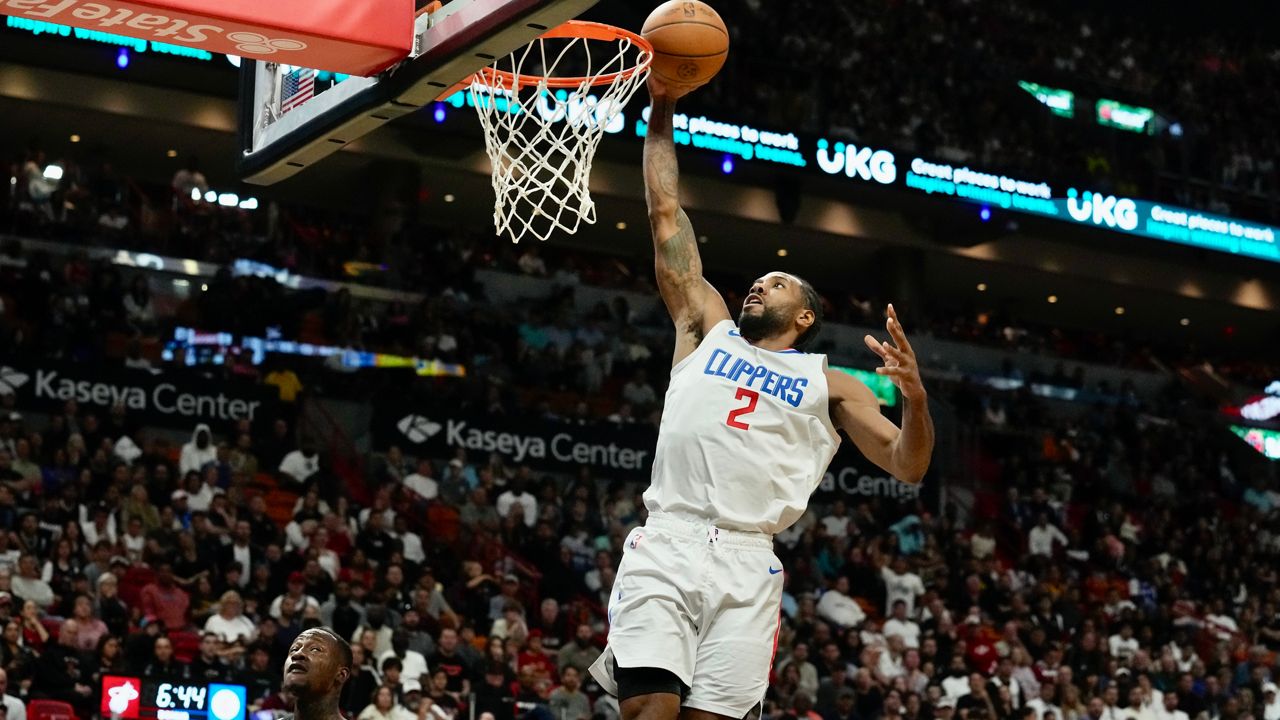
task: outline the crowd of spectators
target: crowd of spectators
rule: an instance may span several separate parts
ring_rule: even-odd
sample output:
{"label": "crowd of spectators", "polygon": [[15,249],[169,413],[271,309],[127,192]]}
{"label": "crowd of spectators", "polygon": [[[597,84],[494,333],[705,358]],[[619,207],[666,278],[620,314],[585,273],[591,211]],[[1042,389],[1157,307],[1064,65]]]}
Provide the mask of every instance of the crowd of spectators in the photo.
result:
{"label": "crowd of spectators", "polygon": [[[0,654],[10,716],[30,698],[69,699],[84,719],[96,713],[103,674],[243,683],[255,708],[282,710],[292,701],[278,688],[285,649],[301,630],[324,623],[354,642],[357,667],[341,704],[346,713],[369,720],[493,712],[493,717],[615,718],[619,710],[585,674],[607,634],[605,610],[626,531],[644,519],[640,485],[601,477],[542,475],[499,456],[410,458],[394,446],[373,456],[366,479],[373,497],[362,507],[320,478],[330,470],[296,442],[285,421],[198,428],[180,445],[136,424],[122,408],[103,421],[71,402],[50,416],[20,406],[11,394],[0,395]],[[934,387],[980,435],[978,455],[970,461],[980,499],[971,509],[827,494],[776,541],[787,575],[777,657],[763,711],[768,718],[863,720],[936,718],[1070,720],[1272,720],[1279,709],[1272,684],[1280,636],[1277,555],[1280,551],[1280,497],[1273,476],[1227,452],[1220,438],[1174,399],[1098,408],[1080,420],[1068,420],[1028,394],[981,392],[962,383]],[[638,405],[652,399],[639,376],[623,392]],[[296,488],[292,504],[272,487]],[[930,483],[962,471],[944,468]]]}

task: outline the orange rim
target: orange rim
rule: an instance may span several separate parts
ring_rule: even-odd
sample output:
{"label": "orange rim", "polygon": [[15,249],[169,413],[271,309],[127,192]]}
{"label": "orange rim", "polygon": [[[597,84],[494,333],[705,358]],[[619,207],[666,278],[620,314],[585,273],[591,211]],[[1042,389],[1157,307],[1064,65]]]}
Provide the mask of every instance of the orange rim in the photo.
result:
{"label": "orange rim", "polygon": [[611,84],[620,78],[627,78],[647,68],[652,60],[653,50],[652,44],[636,32],[597,22],[571,20],[543,34],[540,38],[577,38],[607,42],[627,40],[644,52],[642,62],[632,67],[608,74],[591,77],[555,77],[518,74],[490,67],[485,68],[477,72],[490,85],[504,85],[509,88],[544,84],[548,87],[572,89],[580,86],[585,82],[593,86]]}

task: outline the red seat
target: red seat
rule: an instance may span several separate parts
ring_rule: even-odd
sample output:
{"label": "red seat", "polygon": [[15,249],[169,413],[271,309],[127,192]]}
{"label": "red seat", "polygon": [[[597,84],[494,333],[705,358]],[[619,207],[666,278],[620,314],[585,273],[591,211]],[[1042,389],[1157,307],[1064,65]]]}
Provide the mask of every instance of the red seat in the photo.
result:
{"label": "red seat", "polygon": [[174,657],[182,663],[190,663],[199,654],[200,636],[196,633],[188,631],[170,631],[168,636],[173,646]]}
{"label": "red seat", "polygon": [[140,606],[141,589],[154,580],[155,574],[152,569],[144,566],[133,566],[127,570],[124,578],[119,584],[119,594],[122,601],[131,608]]}
{"label": "red seat", "polygon": [[27,717],[31,720],[77,720],[73,707],[69,703],[53,700],[31,700],[27,706]]}

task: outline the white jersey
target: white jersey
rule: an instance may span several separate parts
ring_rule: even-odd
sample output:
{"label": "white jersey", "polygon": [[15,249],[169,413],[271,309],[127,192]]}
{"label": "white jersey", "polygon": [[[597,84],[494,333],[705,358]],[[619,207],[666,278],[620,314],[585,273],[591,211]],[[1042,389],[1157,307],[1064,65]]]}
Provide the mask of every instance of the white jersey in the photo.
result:
{"label": "white jersey", "polygon": [[800,518],[841,442],[830,420],[826,356],[790,350],[776,352],[755,347],[740,336],[733,321],[726,319],[715,325],[695,350],[672,369],[654,459],[652,482],[643,497],[649,511],[689,516],[710,521],[720,528],[777,534]]}

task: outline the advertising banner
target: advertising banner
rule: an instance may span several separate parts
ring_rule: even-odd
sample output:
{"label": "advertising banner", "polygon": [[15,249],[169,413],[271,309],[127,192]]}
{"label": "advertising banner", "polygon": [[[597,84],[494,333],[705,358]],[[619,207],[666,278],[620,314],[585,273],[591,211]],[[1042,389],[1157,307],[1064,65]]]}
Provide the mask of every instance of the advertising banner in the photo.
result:
{"label": "advertising banner", "polygon": [[75,400],[83,410],[90,408],[105,412],[117,405],[123,406],[131,417],[148,424],[187,429],[200,422],[220,424],[271,415],[279,398],[274,388],[236,380],[208,381],[198,374],[179,371],[158,373],[82,363],[72,364],[26,358],[0,357],[0,394],[16,394],[18,407],[54,411],[59,410],[69,400]]}
{"label": "advertising banner", "polygon": [[[597,476],[644,482],[650,479],[657,432],[644,425],[615,426],[605,423],[589,426],[543,420],[514,419],[461,411],[455,408],[419,403],[377,402],[373,422],[373,434],[376,447],[385,448],[396,444],[408,453],[440,458],[450,457],[457,448],[466,448],[473,461],[484,462],[490,453],[499,452],[509,463],[527,464],[533,469],[574,475],[581,465],[589,465]],[[864,457],[851,442],[845,440],[815,491],[815,498],[828,503],[842,497],[849,502],[877,498],[896,504],[914,504],[917,500],[924,501],[926,509],[935,510],[939,493],[932,474],[920,485],[908,485],[892,478]]]}
{"label": "advertising banner", "polygon": [[216,3],[201,0],[0,0],[0,14],[38,23],[48,23],[79,28],[91,40],[93,33],[126,36],[169,46],[179,46],[273,62],[360,75],[373,75],[408,55],[412,43],[415,6],[413,0],[363,0],[354,3],[343,0],[222,0]]}

